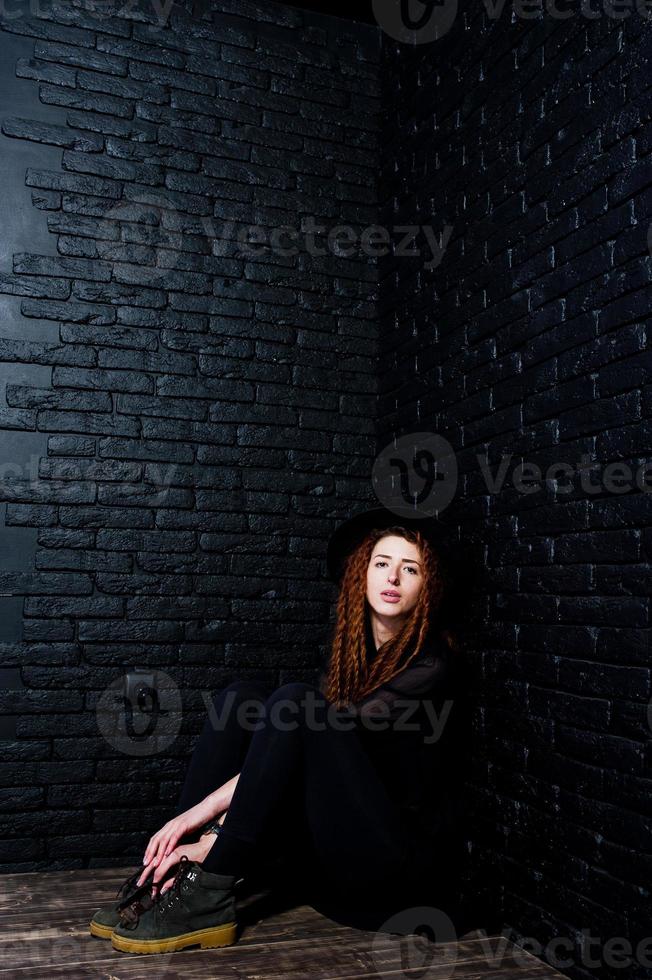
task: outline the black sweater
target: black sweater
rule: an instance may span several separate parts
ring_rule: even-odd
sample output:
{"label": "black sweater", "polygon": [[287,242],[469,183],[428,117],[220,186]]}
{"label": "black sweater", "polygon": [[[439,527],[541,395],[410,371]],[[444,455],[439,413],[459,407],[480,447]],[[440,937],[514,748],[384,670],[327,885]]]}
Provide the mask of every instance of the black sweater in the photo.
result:
{"label": "black sweater", "polygon": [[[427,640],[417,657],[393,678],[347,709],[347,713],[356,718],[356,726],[364,745],[392,800],[397,804],[417,852],[426,857],[423,849],[437,848],[443,834],[453,831],[455,822],[451,742],[451,723],[455,704],[452,663],[454,654],[444,642],[433,637]],[[377,654],[370,623],[367,615],[366,633],[368,659]],[[383,719],[373,730],[373,717]],[[320,676],[319,685],[323,692],[324,670]]]}

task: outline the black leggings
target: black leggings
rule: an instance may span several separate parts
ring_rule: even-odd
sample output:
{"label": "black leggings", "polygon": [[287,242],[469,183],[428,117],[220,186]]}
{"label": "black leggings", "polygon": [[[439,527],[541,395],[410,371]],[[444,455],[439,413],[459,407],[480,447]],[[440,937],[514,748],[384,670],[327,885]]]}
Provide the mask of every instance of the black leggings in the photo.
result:
{"label": "black leggings", "polygon": [[315,685],[298,682],[284,684],[267,697],[263,686],[236,680],[215,697],[192,756],[175,814],[179,814],[193,806],[235,775],[241,773],[219,835],[203,863],[204,871],[245,876],[268,857],[286,856],[292,881],[317,882],[336,889],[337,894],[377,893],[391,882],[409,882],[408,842],[397,807],[390,797],[357,732],[332,726],[325,713],[330,704]]}

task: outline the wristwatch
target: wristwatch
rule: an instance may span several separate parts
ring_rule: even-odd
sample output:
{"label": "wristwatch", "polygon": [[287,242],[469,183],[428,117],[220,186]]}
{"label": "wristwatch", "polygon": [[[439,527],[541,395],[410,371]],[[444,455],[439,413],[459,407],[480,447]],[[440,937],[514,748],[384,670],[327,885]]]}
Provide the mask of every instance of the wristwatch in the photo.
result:
{"label": "wristwatch", "polygon": [[207,822],[200,830],[200,837],[204,836],[211,833],[218,835],[222,828],[221,824],[215,819]]}

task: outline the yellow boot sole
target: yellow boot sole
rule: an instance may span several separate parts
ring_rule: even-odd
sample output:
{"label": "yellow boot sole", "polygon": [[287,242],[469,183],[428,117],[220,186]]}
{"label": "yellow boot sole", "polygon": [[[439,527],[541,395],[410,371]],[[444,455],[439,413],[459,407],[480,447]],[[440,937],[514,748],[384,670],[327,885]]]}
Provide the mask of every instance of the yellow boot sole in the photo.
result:
{"label": "yellow boot sole", "polygon": [[236,940],[237,923],[228,923],[220,926],[195,931],[168,939],[154,940],[137,940],[124,937],[113,932],[111,936],[112,947],[120,951],[144,954],[169,952],[183,949],[187,947],[199,944],[202,949],[220,947],[233,944]]}
{"label": "yellow boot sole", "polygon": [[89,928],[91,935],[104,939],[110,939],[113,931],[112,927],[99,924],[92,921],[91,920]]}

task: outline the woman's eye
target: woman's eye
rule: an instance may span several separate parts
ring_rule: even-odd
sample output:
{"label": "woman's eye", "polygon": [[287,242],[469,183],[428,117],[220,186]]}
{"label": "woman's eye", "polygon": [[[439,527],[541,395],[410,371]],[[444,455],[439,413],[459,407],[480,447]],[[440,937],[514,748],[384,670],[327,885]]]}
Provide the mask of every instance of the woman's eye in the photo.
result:
{"label": "woman's eye", "polygon": [[[413,567],[408,565],[404,567],[415,575],[418,574],[416,569]],[[375,563],[377,568],[378,567],[385,565],[387,563],[384,561],[379,561]]]}

